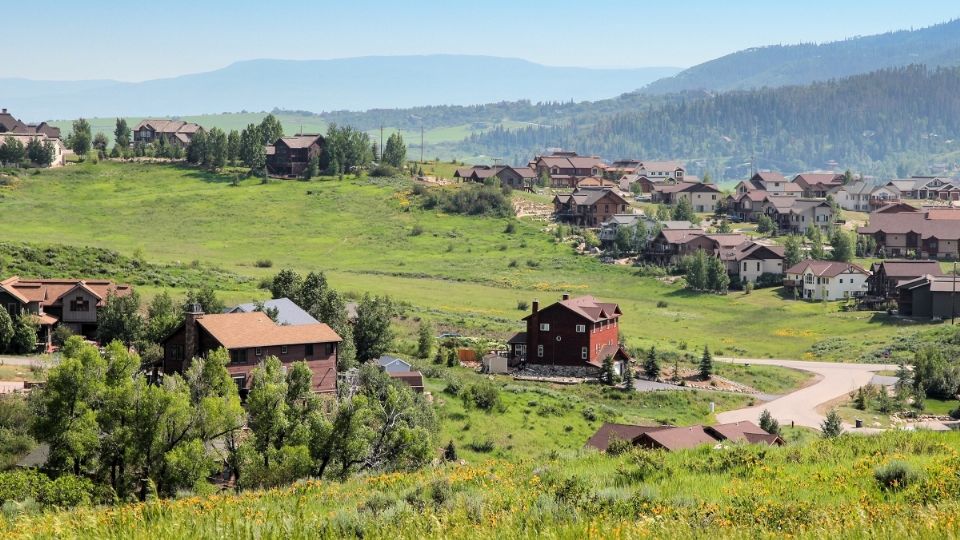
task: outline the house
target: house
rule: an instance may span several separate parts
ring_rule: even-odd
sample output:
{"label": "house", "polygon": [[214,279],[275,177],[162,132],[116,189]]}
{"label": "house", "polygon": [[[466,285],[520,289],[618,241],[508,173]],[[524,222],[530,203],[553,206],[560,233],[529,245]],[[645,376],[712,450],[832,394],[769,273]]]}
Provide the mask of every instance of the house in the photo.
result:
{"label": "house", "polygon": [[98,324],[98,310],[103,307],[109,295],[126,296],[132,293],[133,289],[128,285],[119,284],[106,280],[48,279],[23,279],[18,276],[13,276],[0,282],[0,305],[7,310],[12,319],[25,313],[36,316],[41,330],[38,339],[49,347],[51,340],[51,333],[55,326],[64,325],[74,333],[90,339],[96,339]]}
{"label": "house", "polygon": [[922,200],[939,200],[956,201],[960,200],[960,184],[957,180],[931,176],[914,176],[908,179],[899,179],[890,181],[887,185],[896,188],[903,198]]}
{"label": "house", "polygon": [[31,133],[9,132],[0,134],[0,144],[3,144],[8,138],[16,140],[25,148],[32,142],[36,140],[43,144],[49,144],[53,151],[53,155],[49,167],[60,167],[66,165],[66,157],[67,149],[62,141],[58,138],[54,138],[42,133]]}
{"label": "house", "polygon": [[919,211],[892,212],[888,211],[871,213],[868,225],[858,228],[858,234],[871,236],[876,243],[878,252],[887,257],[900,257],[915,254],[920,258],[951,259],[960,258],[960,209],[940,208],[926,208]]}
{"label": "house", "polygon": [[752,241],[747,241],[740,244],[729,253],[725,250],[721,252],[720,258],[725,262],[732,281],[742,283],[756,283],[759,278],[764,275],[779,276],[784,275],[784,246],[768,245]]}
{"label": "house", "polygon": [[390,377],[406,384],[416,393],[424,393],[424,388],[423,377],[420,371],[398,371],[396,372],[387,372]]}
{"label": "house", "polygon": [[661,265],[676,264],[683,256],[688,254],[686,250],[689,246],[688,242],[694,237],[698,237],[707,233],[702,229],[692,227],[684,229],[662,229],[651,241],[648,246],[646,255],[648,259]]}
{"label": "house", "polygon": [[915,260],[884,260],[871,265],[871,274],[867,281],[869,295],[880,298],[896,298],[898,294],[897,287],[901,284],[915,280],[928,275],[936,277],[944,275],[938,262],[934,260],[919,261]]}
{"label": "house", "polygon": [[481,165],[464,168],[459,168],[454,172],[454,177],[461,180],[482,183],[489,178],[498,178],[502,184],[515,189],[531,190],[538,180],[535,170],[528,167],[514,167],[503,165],[490,166],[486,165]]}
{"label": "house", "polygon": [[[320,322],[291,300],[287,298],[266,300],[262,304],[264,311],[269,310],[277,310],[276,323],[283,325],[292,325],[315,324]],[[248,313],[258,311],[259,307],[257,303],[245,303],[226,310],[226,313]]]}
{"label": "house", "polygon": [[659,183],[673,179],[677,182],[681,182],[685,181],[685,167],[682,163],[675,161],[642,161],[634,172],[640,177],[646,178],[654,183]]}
{"label": "house", "polygon": [[596,188],[619,189],[619,183],[611,180],[597,177],[588,177],[581,180],[577,183],[577,188]]}
{"label": "house", "polygon": [[605,244],[613,242],[616,238],[617,232],[620,227],[634,227],[642,222],[647,232],[647,240],[651,239],[657,231],[664,229],[686,229],[693,228],[692,224],[688,221],[676,220],[666,221],[660,222],[641,213],[634,214],[615,214],[602,223],[600,229],[598,236],[601,242]]}
{"label": "house", "polygon": [[874,213],[890,213],[913,212],[918,212],[921,210],[916,207],[901,201],[899,202],[890,202],[874,210]]}
{"label": "house", "polygon": [[745,181],[741,181],[734,189],[734,194],[741,194],[753,191],[760,191],[765,192],[770,195],[781,196],[800,197],[803,191],[802,187],[786,179],[781,173],[765,171],[755,173],[751,178]]}
{"label": "house", "polygon": [[529,364],[583,368],[589,373],[595,373],[602,365],[605,358],[610,357],[616,362],[618,373],[623,362],[628,360],[629,356],[619,342],[619,319],[622,313],[617,304],[597,301],[592,295],[573,298],[564,293],[561,300],[541,310],[537,300],[532,301],[532,313],[524,318],[527,332],[515,335],[509,342],[511,358],[519,360],[520,364]]}
{"label": "house", "polygon": [[625,213],[629,207],[629,203],[614,190],[606,188],[581,188],[568,195],[564,194],[556,195],[554,199],[555,216],[558,220],[571,222],[581,226],[592,227],[598,227],[613,215]]}
{"label": "house", "polygon": [[537,156],[528,164],[529,168],[535,171],[537,177],[549,176],[551,188],[575,188],[578,182],[584,178],[601,175],[606,166],[598,156],[580,156],[575,152],[568,152],[558,151],[546,156]]}
{"label": "house", "polygon": [[834,220],[834,209],[829,203],[822,199],[801,199],[790,196],[772,196],[768,195],[762,204],[762,211],[772,219],[781,233],[798,234],[803,234],[812,227],[819,227],[822,233],[828,232]]}
{"label": "house", "polygon": [[613,440],[618,439],[625,440],[636,446],[649,449],[672,451],[695,448],[706,444],[715,445],[724,445],[728,443],[745,444],[759,444],[771,446],[782,446],[785,442],[778,436],[767,432],[752,422],[744,421],[732,423],[704,426],[698,425],[685,427],[663,426],[640,426],[606,423],[601,426],[595,434],[589,438],[585,446],[606,452]]}
{"label": "house", "polygon": [[382,355],[377,361],[378,365],[385,371],[389,373],[400,372],[410,372],[412,367],[410,363],[398,358],[388,355]]}
{"label": "house", "polygon": [[845,175],[831,172],[810,172],[797,174],[791,182],[800,187],[802,191],[801,195],[805,198],[826,198],[828,194],[842,186],[845,179]]}
{"label": "house", "polygon": [[165,374],[182,373],[188,368],[193,358],[205,356],[211,351],[223,347],[231,356],[227,369],[243,394],[249,389],[251,371],[269,356],[275,356],[286,366],[293,362],[306,361],[313,373],[312,388],[315,392],[330,393],[336,391],[337,369],[337,351],[341,338],[325,323],[293,325],[281,325],[274,322],[264,312],[205,314],[195,305],[185,316],[185,320],[161,343],[163,351],[162,367]]}
{"label": "house", "polygon": [[282,176],[297,176],[303,173],[313,159],[319,159],[325,147],[325,138],[321,135],[310,135],[303,134],[294,136],[278,138],[273,145],[266,146],[266,163],[268,171],[272,174]]}
{"label": "house", "polygon": [[888,185],[880,186],[862,181],[858,181],[832,189],[829,193],[840,207],[846,210],[868,212],[892,203],[900,202],[900,193],[895,187]]}
{"label": "house", "polygon": [[897,287],[898,313],[902,315],[921,318],[951,319],[960,313],[960,297],[957,293],[958,289],[957,276],[936,276],[929,275],[901,284]]}
{"label": "house", "polygon": [[61,132],[59,128],[50,125],[46,122],[42,122],[38,124],[27,124],[12,116],[5,107],[0,110],[0,134],[14,133],[28,135],[42,135],[46,138],[51,139],[61,139]]}
{"label": "house", "polygon": [[870,273],[857,265],[850,263],[834,261],[824,261],[807,259],[786,270],[784,284],[787,289],[795,291],[795,297],[810,300],[838,300],[862,296],[866,292],[867,286],[865,282]]}
{"label": "house", "polygon": [[183,148],[187,146],[197,132],[203,131],[202,127],[197,124],[180,120],[158,119],[144,119],[133,129],[133,143],[151,144],[162,138],[166,144]]}
{"label": "house", "polygon": [[759,216],[763,214],[764,204],[770,195],[765,191],[761,190],[753,190],[730,194],[732,195],[728,196],[728,213],[729,217],[737,221],[756,221]]}
{"label": "house", "polygon": [[713,212],[721,201],[720,191],[715,185],[698,182],[683,182],[672,184],[659,184],[654,186],[651,196],[651,202],[673,205],[686,198],[695,212]]}
{"label": "house", "polygon": [[607,166],[603,172],[604,177],[611,180],[618,180],[626,175],[633,175],[642,164],[641,160],[633,159],[619,159]]}

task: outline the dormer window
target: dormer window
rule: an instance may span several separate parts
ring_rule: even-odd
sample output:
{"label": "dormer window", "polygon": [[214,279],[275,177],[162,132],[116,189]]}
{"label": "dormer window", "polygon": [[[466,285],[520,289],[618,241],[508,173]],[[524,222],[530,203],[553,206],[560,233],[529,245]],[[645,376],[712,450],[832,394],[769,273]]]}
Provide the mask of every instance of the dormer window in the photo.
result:
{"label": "dormer window", "polygon": [[88,300],[82,296],[77,296],[76,298],[70,301],[70,310],[76,312],[89,312],[89,300]]}

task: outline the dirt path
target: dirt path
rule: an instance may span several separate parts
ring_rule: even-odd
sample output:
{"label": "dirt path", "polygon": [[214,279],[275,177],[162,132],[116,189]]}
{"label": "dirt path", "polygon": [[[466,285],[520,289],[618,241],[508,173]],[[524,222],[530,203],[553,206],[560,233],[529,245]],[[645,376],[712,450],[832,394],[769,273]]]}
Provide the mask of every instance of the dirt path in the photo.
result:
{"label": "dirt path", "polygon": [[815,383],[768,402],[755,406],[717,414],[717,422],[724,423],[748,420],[757,422],[762,411],[766,409],[783,425],[793,424],[818,429],[825,417],[817,411],[818,406],[846,395],[871,382],[878,371],[895,370],[898,366],[886,364],[833,363],[790,360],[718,358],[715,360],[741,364],[770,365],[797,369],[814,373],[820,377]]}

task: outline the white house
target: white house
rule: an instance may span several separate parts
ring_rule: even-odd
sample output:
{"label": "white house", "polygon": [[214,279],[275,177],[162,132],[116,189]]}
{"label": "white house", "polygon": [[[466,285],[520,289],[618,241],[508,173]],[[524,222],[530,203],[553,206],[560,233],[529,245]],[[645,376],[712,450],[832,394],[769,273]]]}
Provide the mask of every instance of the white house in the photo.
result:
{"label": "white house", "polygon": [[750,241],[738,246],[732,261],[727,263],[729,272],[741,283],[756,283],[758,278],[764,274],[783,276],[784,248],[780,246],[766,245]]}
{"label": "white house", "polygon": [[390,373],[411,372],[412,366],[410,363],[398,358],[387,355],[382,355],[377,361],[378,364],[385,372]]}
{"label": "white house", "polygon": [[834,261],[805,260],[786,270],[785,287],[795,289],[797,297],[810,300],[840,300],[861,295],[866,291],[869,272],[854,264]]}
{"label": "white house", "polygon": [[861,181],[834,188],[830,193],[839,206],[845,210],[867,212],[891,202],[896,202],[900,200],[900,191],[893,185],[878,186]]}

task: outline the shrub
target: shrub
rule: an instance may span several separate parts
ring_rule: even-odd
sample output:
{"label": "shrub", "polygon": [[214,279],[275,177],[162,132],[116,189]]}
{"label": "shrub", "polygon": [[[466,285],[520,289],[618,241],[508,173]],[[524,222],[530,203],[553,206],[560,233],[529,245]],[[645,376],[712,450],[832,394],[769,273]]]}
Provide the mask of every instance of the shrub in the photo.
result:
{"label": "shrub", "polygon": [[38,501],[47,506],[67,508],[89,503],[94,486],[91,480],[69,474],[65,474],[46,484],[39,493]]}
{"label": "shrub", "polygon": [[518,261],[514,259],[508,263],[508,267],[511,268],[516,268],[518,265]]}
{"label": "shrub", "polygon": [[[372,169],[368,175],[372,177],[383,178],[389,178],[401,176],[400,172],[393,166],[386,164],[380,164]],[[417,188],[421,188],[425,193],[426,187],[418,184],[414,188],[414,193],[418,195],[423,193],[417,193]]]}
{"label": "shrub", "polygon": [[479,453],[487,453],[492,452],[495,448],[495,443],[490,439],[485,439],[481,440],[477,440],[473,441],[467,444],[467,447],[472,450]]}
{"label": "shrub", "polygon": [[529,303],[528,302],[523,300],[519,300],[517,303],[517,309],[521,311],[525,311],[530,308],[529,307]]}
{"label": "shrub", "polygon": [[481,186],[473,184],[457,188],[440,188],[426,191],[423,195],[421,204],[424,209],[439,209],[449,214],[483,215],[498,217],[509,217],[514,215],[513,207],[509,199],[509,190],[503,190],[494,186]]}
{"label": "shrub", "polygon": [[874,477],[882,489],[896,491],[906,487],[920,478],[920,474],[914,467],[907,463],[899,460],[895,460],[874,469]]}
{"label": "shrub", "polygon": [[627,452],[632,448],[632,444],[629,442],[619,437],[613,436],[609,442],[606,454],[613,456],[617,456]]}
{"label": "shrub", "polygon": [[418,236],[423,234],[424,232],[424,228],[423,226],[419,224],[415,224],[412,228],[410,234],[412,236]]}
{"label": "shrub", "polygon": [[464,389],[461,396],[466,407],[474,406],[482,410],[489,411],[501,406],[500,391],[496,385],[489,381],[482,381],[471,385]]}
{"label": "shrub", "polygon": [[657,308],[667,308],[668,306],[668,302],[664,300],[659,300],[656,305]]}
{"label": "shrub", "polygon": [[270,268],[274,265],[273,264],[272,260],[268,259],[260,259],[256,261],[255,266],[259,268]]}
{"label": "shrub", "polygon": [[456,396],[460,395],[464,387],[463,383],[459,378],[455,377],[451,377],[447,379],[447,384],[445,388],[444,387],[444,392],[451,395]]}
{"label": "shrub", "polygon": [[516,225],[513,221],[509,221],[506,226],[503,232],[507,234],[511,234],[515,233],[516,229]]}

